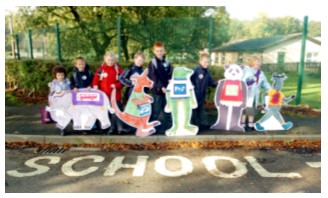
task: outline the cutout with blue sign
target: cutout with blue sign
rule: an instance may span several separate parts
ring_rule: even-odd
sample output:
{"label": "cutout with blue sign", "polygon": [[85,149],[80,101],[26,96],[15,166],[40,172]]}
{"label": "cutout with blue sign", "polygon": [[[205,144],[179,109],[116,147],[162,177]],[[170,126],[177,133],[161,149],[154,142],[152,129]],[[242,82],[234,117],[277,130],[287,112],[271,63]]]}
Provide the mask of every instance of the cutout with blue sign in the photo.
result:
{"label": "cutout with blue sign", "polygon": [[187,92],[186,86],[188,85],[184,84],[174,84],[174,94],[177,95],[185,95]]}

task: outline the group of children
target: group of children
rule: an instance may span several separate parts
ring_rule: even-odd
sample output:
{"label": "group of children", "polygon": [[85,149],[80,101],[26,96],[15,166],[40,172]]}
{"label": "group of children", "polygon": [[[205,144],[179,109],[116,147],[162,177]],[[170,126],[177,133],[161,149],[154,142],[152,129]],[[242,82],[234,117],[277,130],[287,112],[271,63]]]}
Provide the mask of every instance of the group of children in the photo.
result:
{"label": "group of children", "polygon": [[[143,71],[143,66],[146,58],[143,52],[138,51],[134,56],[134,61],[132,65],[124,71],[117,62],[116,55],[110,51],[105,53],[103,62],[101,66],[97,68],[94,74],[89,71],[89,67],[83,57],[76,57],[75,62],[74,71],[70,79],[65,78],[67,74],[63,66],[58,66],[54,67],[52,72],[54,79],[50,84],[50,94],[60,91],[73,90],[77,93],[79,88],[98,89],[102,91],[110,98],[113,88],[116,88],[116,98],[118,106],[122,110],[123,106],[121,101],[122,89],[125,85],[127,88],[124,94],[124,100],[127,101],[133,89],[134,83],[130,78],[133,74],[141,74]],[[164,112],[166,101],[165,95],[167,86],[172,77],[173,68],[170,62],[165,58],[165,49],[164,44],[160,42],[156,42],[153,47],[154,58],[151,59],[148,65],[149,72],[148,77],[154,82],[152,88],[149,90],[154,99],[150,121],[157,120],[162,112],[162,125],[157,127],[157,130],[164,131],[170,127],[172,122],[171,114]],[[191,77],[191,81],[194,87],[196,98],[199,106],[193,110],[192,117],[192,123],[197,125],[202,129],[207,129],[210,127],[205,112],[205,105],[206,91],[209,86],[216,87],[219,82],[212,79],[208,69],[210,63],[208,54],[201,54],[199,61],[199,65],[194,69],[194,73]],[[254,56],[250,58],[250,69],[244,80],[247,84],[248,88],[248,93],[247,109],[243,112],[242,119],[242,125],[246,131],[254,130],[254,118],[259,100],[260,90],[262,88],[266,91],[271,88],[260,68],[261,62],[260,57]],[[108,130],[108,134],[112,133],[116,131],[119,133],[127,133],[135,131],[119,119],[114,115],[110,115],[111,126]],[[245,124],[248,117],[248,125]]]}

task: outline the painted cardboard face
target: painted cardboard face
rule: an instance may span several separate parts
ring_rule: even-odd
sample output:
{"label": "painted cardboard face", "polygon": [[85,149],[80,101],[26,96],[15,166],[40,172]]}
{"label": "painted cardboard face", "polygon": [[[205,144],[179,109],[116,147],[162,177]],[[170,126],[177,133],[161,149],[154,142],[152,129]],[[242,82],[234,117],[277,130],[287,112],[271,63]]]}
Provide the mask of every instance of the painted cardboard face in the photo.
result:
{"label": "painted cardboard face", "polygon": [[241,80],[243,76],[243,67],[245,66],[234,64],[230,64],[232,65],[225,65],[224,67],[225,71],[224,75],[225,79],[234,80]]}
{"label": "painted cardboard face", "polygon": [[197,108],[197,103],[194,92],[194,88],[191,83],[190,78],[194,71],[184,67],[175,67],[172,78],[167,88],[166,96],[167,104],[165,108],[165,112],[171,113],[172,117],[172,127],[164,133],[168,136],[190,136],[198,134],[198,127],[190,124],[191,114],[193,109]]}

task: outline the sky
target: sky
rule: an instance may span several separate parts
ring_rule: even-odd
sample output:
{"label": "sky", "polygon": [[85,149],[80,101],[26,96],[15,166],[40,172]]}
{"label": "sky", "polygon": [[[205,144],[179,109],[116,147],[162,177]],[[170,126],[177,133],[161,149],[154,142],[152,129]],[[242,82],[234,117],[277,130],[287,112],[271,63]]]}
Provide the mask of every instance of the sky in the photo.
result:
{"label": "sky", "polygon": [[323,13],[320,8],[320,4],[311,4],[309,0],[309,4],[297,5],[285,4],[287,5],[275,4],[265,4],[245,5],[246,6],[240,5],[241,6],[235,5],[230,5],[226,6],[226,9],[229,14],[231,18],[235,18],[241,20],[251,20],[255,17],[259,15],[259,13],[264,12],[271,18],[279,17],[284,16],[291,16],[302,20],[306,14],[310,20],[317,21],[321,21],[323,18]]}
{"label": "sky", "polygon": [[[305,15],[309,16],[309,20],[321,21],[323,17],[323,12],[320,11],[320,4],[298,5],[298,6],[290,4],[284,4],[284,7],[280,4],[264,4],[254,3],[244,4],[240,3],[232,5],[227,4],[226,8],[231,17],[231,18],[235,18],[241,20],[251,20],[258,16],[262,12],[266,13],[269,17],[292,16],[302,20]],[[16,9],[16,5],[6,5],[5,8],[6,11],[12,11]]]}

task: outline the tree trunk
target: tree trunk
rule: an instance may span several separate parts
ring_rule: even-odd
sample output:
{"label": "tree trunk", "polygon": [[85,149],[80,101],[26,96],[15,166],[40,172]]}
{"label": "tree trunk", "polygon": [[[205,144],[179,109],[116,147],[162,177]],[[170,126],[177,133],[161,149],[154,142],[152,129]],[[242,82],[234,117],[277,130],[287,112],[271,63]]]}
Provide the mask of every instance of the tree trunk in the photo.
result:
{"label": "tree trunk", "polygon": [[129,60],[128,44],[128,38],[129,40],[128,36],[123,35],[121,38],[122,43],[122,47],[124,55],[125,62],[126,64]]}

